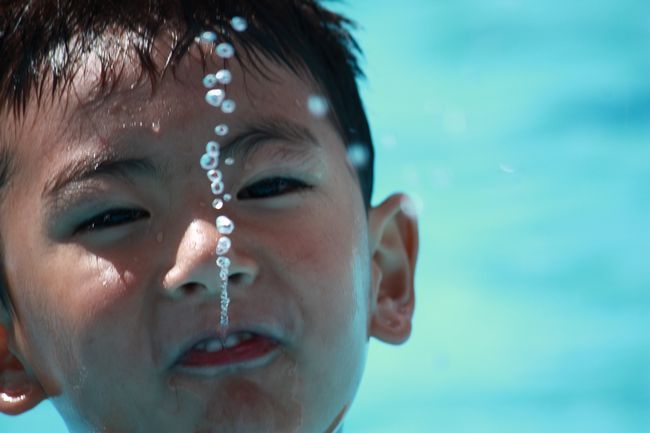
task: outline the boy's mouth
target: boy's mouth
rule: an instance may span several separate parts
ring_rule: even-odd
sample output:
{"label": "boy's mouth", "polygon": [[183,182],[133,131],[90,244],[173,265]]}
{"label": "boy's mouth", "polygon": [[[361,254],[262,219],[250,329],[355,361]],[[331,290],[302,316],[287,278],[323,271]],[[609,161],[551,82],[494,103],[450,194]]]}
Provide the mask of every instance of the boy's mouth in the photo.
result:
{"label": "boy's mouth", "polygon": [[182,354],[176,364],[182,371],[204,374],[217,373],[211,369],[238,364],[259,363],[269,359],[279,346],[279,342],[272,338],[249,332],[237,332],[228,335],[224,340],[217,336],[210,337],[202,339]]}

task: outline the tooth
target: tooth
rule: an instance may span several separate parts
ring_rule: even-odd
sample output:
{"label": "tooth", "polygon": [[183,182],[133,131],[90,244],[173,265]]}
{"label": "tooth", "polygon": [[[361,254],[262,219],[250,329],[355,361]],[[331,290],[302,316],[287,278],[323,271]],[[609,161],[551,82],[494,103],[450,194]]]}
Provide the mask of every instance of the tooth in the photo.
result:
{"label": "tooth", "polygon": [[197,344],[192,348],[195,350],[206,350],[206,344],[208,344],[204,341]]}
{"label": "tooth", "polygon": [[225,349],[226,348],[230,348],[240,344],[241,340],[241,334],[233,334],[228,336],[224,344]]}
{"label": "tooth", "polygon": [[210,352],[215,352],[219,351],[223,349],[223,345],[219,339],[212,339],[214,340],[210,340],[207,344],[206,350]]}

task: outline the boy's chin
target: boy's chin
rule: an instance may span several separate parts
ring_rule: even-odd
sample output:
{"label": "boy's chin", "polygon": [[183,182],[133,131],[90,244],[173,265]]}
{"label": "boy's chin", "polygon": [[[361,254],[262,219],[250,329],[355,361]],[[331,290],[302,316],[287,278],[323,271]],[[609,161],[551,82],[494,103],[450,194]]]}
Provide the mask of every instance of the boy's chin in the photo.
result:
{"label": "boy's chin", "polygon": [[296,375],[295,361],[292,365],[285,357],[281,356],[269,365],[247,371],[233,372],[232,374],[214,377],[204,377],[176,375],[170,379],[169,385],[181,413],[190,414],[201,421],[190,432],[230,432],[253,433],[257,432],[280,433],[295,433],[302,432],[304,408],[299,398],[299,380]]}

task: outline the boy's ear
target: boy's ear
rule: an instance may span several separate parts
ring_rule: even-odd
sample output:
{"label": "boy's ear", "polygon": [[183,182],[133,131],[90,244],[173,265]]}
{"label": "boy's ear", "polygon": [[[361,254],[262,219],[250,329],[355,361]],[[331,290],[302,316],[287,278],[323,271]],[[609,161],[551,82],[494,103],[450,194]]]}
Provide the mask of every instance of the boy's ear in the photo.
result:
{"label": "boy's ear", "polygon": [[369,211],[369,236],[372,267],[372,289],[370,329],[370,335],[390,344],[401,344],[410,337],[415,300],[414,287],[414,272],[417,259],[419,242],[418,237],[418,225],[411,200],[403,194],[394,194]]}
{"label": "boy's ear", "polygon": [[9,349],[9,333],[6,325],[0,322],[0,412],[9,415],[17,415],[25,412],[33,408],[46,398],[45,393],[36,379],[28,373],[21,362]]}

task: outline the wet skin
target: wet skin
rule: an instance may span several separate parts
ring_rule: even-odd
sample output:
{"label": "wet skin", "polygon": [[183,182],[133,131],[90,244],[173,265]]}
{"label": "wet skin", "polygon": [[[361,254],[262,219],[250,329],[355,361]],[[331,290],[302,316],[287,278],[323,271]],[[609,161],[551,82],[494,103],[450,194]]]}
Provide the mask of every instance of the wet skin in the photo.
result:
{"label": "wet skin", "polygon": [[[0,406],[5,411],[23,412],[48,396],[73,431],[132,432],[336,432],[361,380],[370,335],[396,344],[408,338],[413,305],[412,271],[417,253],[417,227],[400,209],[401,196],[392,197],[366,214],[355,174],[347,161],[344,143],[329,119],[313,117],[305,107],[309,95],[318,91],[311,81],[266,61],[268,80],[251,69],[245,74],[236,62],[229,63],[234,79],[226,91],[238,104],[234,114],[224,114],[204,103],[203,70],[195,56],[187,56],[175,76],[167,75],[152,94],[148,82],[131,87],[128,72],[118,90],[94,103],[86,103],[95,81],[92,65],[76,79],[73,93],[40,108],[31,105],[24,120],[15,125],[11,148],[16,168],[3,196],[0,217],[4,265],[16,313],[11,322],[3,315],[4,348],[20,376],[15,382],[30,387],[23,406]],[[219,326],[218,268],[215,263],[216,230],[214,220],[220,212],[235,221],[229,281],[231,329],[256,330],[278,341],[278,349],[255,365],[230,366],[204,376],[180,370],[176,361],[188,343]],[[210,205],[214,197],[198,161],[208,140],[216,139],[213,127],[226,122],[231,128],[223,143],[240,136],[239,144],[228,147],[236,161],[234,166],[223,166],[226,189],[234,198],[218,213]],[[70,180],[71,167],[92,168]],[[210,72],[222,67],[222,63],[209,65]]]}

